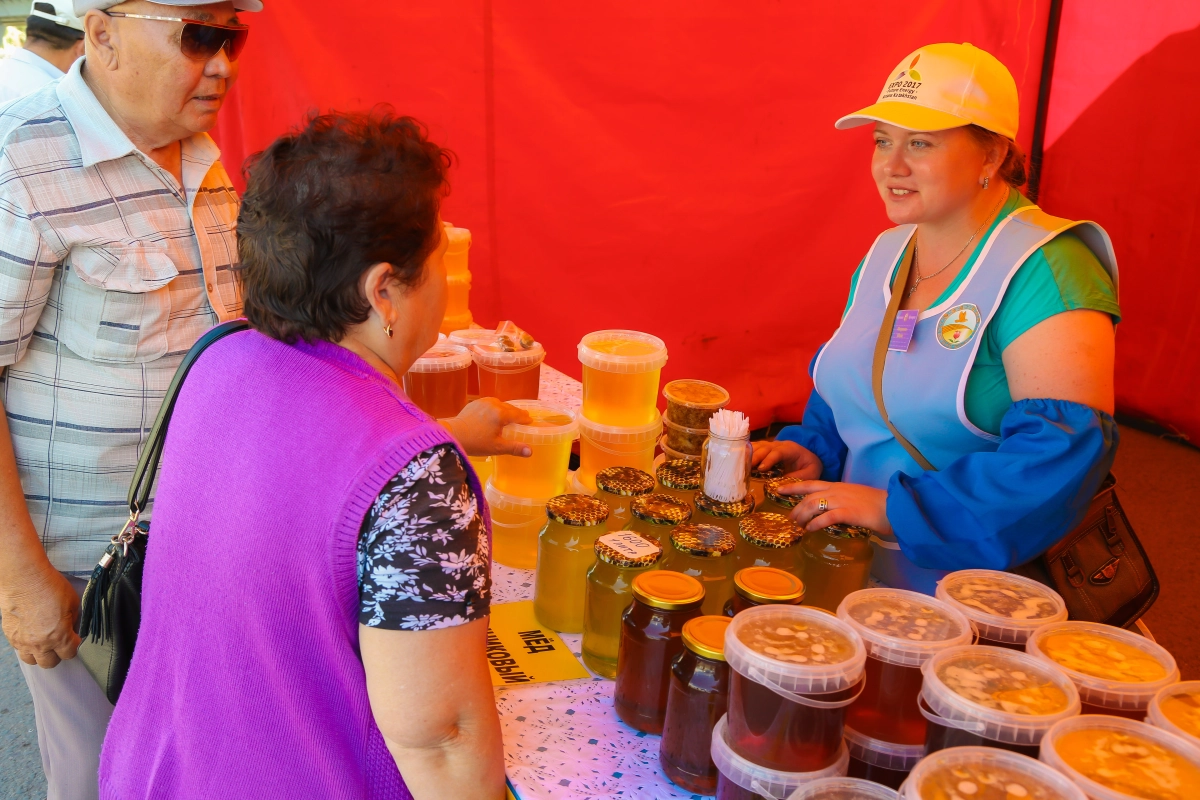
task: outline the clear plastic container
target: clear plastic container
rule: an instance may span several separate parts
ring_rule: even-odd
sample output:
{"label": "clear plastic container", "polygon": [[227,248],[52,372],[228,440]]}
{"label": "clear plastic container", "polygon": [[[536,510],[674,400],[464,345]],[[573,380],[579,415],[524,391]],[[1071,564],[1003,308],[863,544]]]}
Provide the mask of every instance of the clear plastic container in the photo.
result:
{"label": "clear plastic container", "polygon": [[610,467],[597,473],[596,481],[597,491],[594,496],[609,505],[611,512],[609,526],[612,530],[625,529],[631,521],[630,506],[634,499],[651,494],[655,485],[655,480],[649,473],[630,467]]}
{"label": "clear plastic container", "polygon": [[1174,659],[1165,648],[1135,633],[1098,623],[1063,621],[1042,626],[1033,633],[1026,645],[1027,652],[1050,661],[1069,676],[1079,691],[1083,714],[1109,714],[1140,720],[1144,718],[1151,700],[1160,689],[1179,681],[1179,672]]}
{"label": "clear plastic container", "polygon": [[595,544],[596,561],[587,573],[587,590],[585,596],[582,656],[584,663],[597,674],[610,679],[616,677],[622,615],[632,601],[632,582],[638,574],[657,568],[663,551],[660,545],[628,531],[616,531],[600,537]]}
{"label": "clear plastic container", "polygon": [[799,576],[802,568],[802,552],[799,546],[804,530],[787,517],[779,514],[755,512],[740,519],[735,556],[738,570],[756,566],[773,567]]}
{"label": "clear plastic container", "polygon": [[525,443],[532,449],[532,455],[527,458],[508,455],[494,456],[493,482],[497,489],[515,496],[533,498],[557,496],[565,491],[572,444],[578,436],[579,424],[573,411],[536,401],[516,400],[511,403],[531,415],[531,422],[525,425],[513,424],[504,427],[502,434],[505,439]]}
{"label": "clear plastic container", "polygon": [[728,730],[729,718],[728,714],[716,723],[713,730],[711,755],[719,773],[716,794],[716,800],[785,800],[797,789],[820,779],[846,775],[849,755],[845,745],[841,743],[827,766],[810,771],[786,771],[760,765],[740,754],[732,745],[732,737]]}
{"label": "clear plastic container", "polygon": [[858,590],[846,596],[837,609],[837,616],[852,626],[864,641],[867,651],[865,688],[859,699],[846,710],[846,725],[867,737],[897,744],[922,745],[926,738],[926,722],[918,706],[922,683],[922,665],[937,653],[953,647],[972,643],[974,633],[967,619],[951,606],[917,592],[886,588]]}
{"label": "clear plastic container", "polygon": [[581,633],[583,629],[584,609],[588,571],[595,562],[594,543],[607,532],[606,522],[610,510],[605,504],[590,497],[572,494],[552,498],[546,505],[547,522],[538,539],[538,568],[535,574],[534,611],[538,622],[556,631],[567,633]]}
{"label": "clear plastic container", "polygon": [[505,401],[524,399],[536,400],[539,396],[541,368],[546,356],[543,346],[535,342],[531,349],[507,352],[496,345],[474,345],[472,352],[478,375],[480,396],[493,397]]}
{"label": "clear plastic container", "polygon": [[464,314],[458,315],[449,315],[444,318],[440,327],[440,332],[447,335],[453,331],[467,329],[471,327],[473,323],[473,315],[469,311]]}
{"label": "clear plastic container", "polygon": [[535,570],[537,563],[538,537],[546,522],[546,505],[549,499],[528,499],[501,492],[489,481],[485,487],[485,495],[491,512],[492,526],[492,557],[498,563],[517,569]]}
{"label": "clear plastic container", "polygon": [[659,447],[662,451],[664,461],[688,461],[696,463],[698,468],[702,456],[682,453],[671,448],[667,443],[667,437],[664,435],[659,441]]}
{"label": "clear plastic container", "polygon": [[805,532],[801,542],[804,564],[802,575],[807,587],[806,605],[815,606],[834,612],[845,597],[852,592],[866,588],[869,580],[873,551],[870,540],[872,531],[862,527],[847,525],[832,525],[821,530]]}
{"label": "clear plastic container", "polygon": [[469,266],[468,253],[472,243],[471,232],[467,229],[448,226],[446,232],[448,240],[447,249],[444,256],[444,264],[448,276],[469,274]]}
{"label": "clear plastic container", "polygon": [[[451,332],[447,337],[449,343],[465,347],[470,351],[475,344],[493,344],[498,336],[494,330],[482,328],[469,328]],[[480,397],[478,368],[473,362],[468,374],[468,396]]]}
{"label": "clear plastic container", "polygon": [[590,489],[595,490],[595,475],[601,470],[616,466],[632,467],[651,474],[654,472],[654,448],[661,432],[661,419],[656,416],[652,422],[638,427],[616,427],[600,424],[586,416],[580,416],[580,465],[578,472],[580,481]]}
{"label": "clear plastic container", "polygon": [[984,747],[958,747],[931,754],[915,766],[900,792],[901,800],[952,800],[958,798],[973,800],[1087,800],[1083,793],[1065,776],[1036,760],[1016,753]]}
{"label": "clear plastic container", "polygon": [[686,622],[701,615],[704,588],[695,578],[675,572],[660,569],[639,574],[633,581],[633,601],[623,614],[616,683],[614,690],[614,709],[620,719],[635,729],[645,733],[661,734],[666,711],[671,663],[683,651],[682,631]]}
{"label": "clear plastic container", "polygon": [[450,344],[439,344],[430,349],[415,362],[403,377],[402,382],[405,394],[420,408],[436,420],[456,417],[467,403],[467,385],[469,369],[472,363],[470,354],[465,348]]}
{"label": "clear plastic container", "polygon": [[665,717],[659,753],[663,771],[672,782],[696,794],[712,794],[716,789],[718,774],[711,756],[711,737],[715,723],[726,714],[729,688],[729,669],[724,657],[724,635],[729,621],[726,617],[700,616],[685,623],[682,632],[684,650],[672,663]]}
{"label": "clear plastic container", "polygon": [[1188,681],[1171,685],[1160,690],[1151,701],[1146,719],[1148,723],[1186,738],[1200,746],[1200,681]]}
{"label": "clear plastic container", "polygon": [[475,471],[480,484],[485,485],[489,482],[494,471],[494,461],[490,456],[486,457],[480,457],[468,456],[468,460]]}
{"label": "clear plastic container", "polygon": [[841,619],[816,609],[789,605],[770,605],[747,609],[734,617],[726,634],[726,658],[733,671],[728,718],[728,741],[733,750],[756,765],[793,773],[824,769],[835,763],[842,748],[844,711],[861,693],[867,650],[854,628]]}
{"label": "clear plastic container", "polygon": [[754,512],[753,499],[748,495],[741,501],[726,503],[718,502],[701,491],[694,494],[692,502],[696,512],[693,518],[695,522],[714,525],[721,527],[730,533],[735,542],[740,535],[740,525],[742,519]]}
{"label": "clear plastic container", "polygon": [[732,581],[735,570],[733,554],[735,546],[733,538],[723,529],[710,525],[686,523],[675,527],[670,536],[670,545],[665,547],[663,568],[683,573],[694,577],[704,585],[705,597],[702,612],[706,615],[720,615],[726,602],[732,594]]}
{"label": "clear plastic container", "polygon": [[665,433],[663,441],[665,447],[676,453],[692,457],[701,457],[703,446],[709,435],[708,428],[700,429],[687,428],[673,422],[664,415],[663,422]]}
{"label": "clear plastic container", "polygon": [[661,370],[667,360],[667,348],[662,340],[649,334],[622,330],[606,330],[585,335],[578,346],[578,356],[583,368],[583,416],[599,425],[626,428],[645,426],[653,421],[661,424],[656,406]]}
{"label": "clear plastic container", "polygon": [[780,487],[800,482],[799,479],[788,477],[771,478],[764,482],[763,489],[764,500],[761,510],[766,512],[782,514],[788,516],[795,507],[804,499],[804,495],[786,495],[779,492]]}
{"label": "clear plastic container", "polygon": [[734,576],[734,593],[724,606],[723,613],[730,618],[751,607],[780,604],[787,605],[799,605],[803,600],[806,591],[803,582],[795,575],[776,568],[760,566],[753,566],[737,570]]}
{"label": "clear plastic container", "polygon": [[1062,597],[1048,586],[1026,577],[998,571],[977,569],[952,572],[937,583],[936,597],[957,607],[977,628],[980,645],[991,645],[1022,650],[1033,631],[1042,625],[1067,619],[1068,612]]}
{"label": "clear plastic container", "polygon": [[898,790],[913,768],[925,755],[924,744],[912,745],[891,743],[865,736],[848,726],[844,730],[844,737],[850,756],[847,774],[853,778],[864,779]]}
{"label": "clear plastic container", "polygon": [[1085,715],[1062,721],[1053,727],[1041,741],[1040,759],[1067,777],[1092,800],[1129,800],[1133,798],[1159,800],[1194,800],[1200,796],[1200,748],[1183,738],[1145,723],[1106,715]]}
{"label": "clear plastic container", "polygon": [[1039,744],[1048,730],[1061,720],[1079,715],[1079,696],[1069,677],[1045,661],[1026,654],[992,646],[967,645],[952,648],[934,656],[923,667],[922,710],[929,723],[925,742],[927,753],[963,745],[996,747],[1036,758]]}
{"label": "clear plastic container", "polygon": [[761,508],[765,500],[765,485],[767,481],[777,479],[783,476],[783,470],[778,466],[765,471],[752,468],[750,479],[750,490],[755,500],[756,508]]}
{"label": "clear plastic container", "polygon": [[576,471],[569,471],[567,480],[568,488],[568,493],[579,494],[589,496],[595,496],[596,490],[594,487],[590,488],[584,485],[580,480]]}
{"label": "clear plastic container", "polygon": [[670,535],[674,528],[689,521],[692,515],[691,507],[673,497],[663,494],[656,493],[634,498],[630,504],[630,521],[627,528],[660,543],[666,549],[670,544]]}
{"label": "clear plastic container", "polygon": [[698,459],[669,459],[657,467],[655,472],[657,485],[656,491],[673,497],[691,507],[696,493],[700,489],[701,481],[700,467]]}
{"label": "clear plastic container", "polygon": [[666,417],[668,421],[683,428],[702,430],[707,435],[709,418],[719,410],[724,408],[730,403],[730,395],[725,389],[716,384],[698,380],[676,380],[665,385],[662,396],[667,400]]}
{"label": "clear plastic container", "polygon": [[[899,794],[893,789],[867,779],[851,776],[845,777],[824,778],[806,784],[795,791],[787,800],[897,800]],[[852,755],[849,770],[854,768],[854,760]]]}
{"label": "clear plastic container", "polygon": [[470,314],[469,303],[470,291],[472,283],[472,277],[469,273],[460,275],[447,275],[447,316],[454,317]]}

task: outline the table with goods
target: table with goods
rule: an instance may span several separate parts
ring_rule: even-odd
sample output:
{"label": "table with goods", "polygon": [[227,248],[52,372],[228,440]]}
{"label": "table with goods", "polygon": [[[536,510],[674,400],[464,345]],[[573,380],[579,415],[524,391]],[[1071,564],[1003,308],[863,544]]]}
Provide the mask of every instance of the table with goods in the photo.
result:
{"label": "table with goods", "polygon": [[[586,335],[578,345],[582,384],[544,365],[546,350],[510,322],[494,330],[471,329],[469,312],[453,308],[440,343],[404,379],[412,400],[437,417],[453,416],[476,393],[513,402],[529,412],[530,424],[509,426],[504,436],[530,444],[533,457],[474,459],[493,518],[493,607],[530,601],[538,628],[554,632],[591,676],[558,681],[531,679],[497,687],[511,793],[518,799],[599,797],[841,800],[901,798],[908,800],[1200,800],[1200,682],[1181,682],[1174,658],[1144,633],[1069,619],[1065,601],[1050,588],[1022,575],[965,569],[943,578],[934,597],[869,584],[873,532],[847,525],[807,533],[786,516],[801,498],[785,493],[790,478],[751,470],[750,424],[726,390],[700,379],[659,384],[668,348],[646,332],[607,330]],[[568,470],[577,440],[579,467]]]}

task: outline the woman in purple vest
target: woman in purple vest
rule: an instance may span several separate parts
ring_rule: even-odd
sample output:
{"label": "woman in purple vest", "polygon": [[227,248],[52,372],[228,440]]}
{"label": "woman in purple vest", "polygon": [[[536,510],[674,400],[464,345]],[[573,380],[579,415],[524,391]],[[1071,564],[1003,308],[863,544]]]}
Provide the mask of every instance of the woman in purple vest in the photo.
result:
{"label": "woman in purple vest", "polygon": [[484,653],[490,590],[490,520],[466,453],[522,453],[499,437],[503,425],[525,415],[510,406],[485,401],[440,424],[422,413],[401,391],[400,376],[435,342],[446,305],[445,236],[439,214],[450,157],[412,120],[379,112],[361,116],[324,116],[274,143],[253,161],[238,223],[246,315],[254,330],[228,336],[205,352],[183,387],[167,436],[144,580],[144,611],[135,658],[105,741],[100,770],[101,796],[109,800],[291,797],[378,800],[457,798],[501,799],[505,794],[500,729]]}

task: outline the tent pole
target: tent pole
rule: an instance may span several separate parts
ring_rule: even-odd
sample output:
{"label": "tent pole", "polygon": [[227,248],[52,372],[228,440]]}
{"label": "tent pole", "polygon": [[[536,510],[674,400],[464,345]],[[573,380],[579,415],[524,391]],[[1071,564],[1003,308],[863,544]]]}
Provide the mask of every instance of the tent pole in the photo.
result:
{"label": "tent pole", "polygon": [[1027,195],[1035,204],[1039,198],[1044,148],[1045,134],[1061,18],[1063,0],[1050,0],[1050,5],[1047,26],[1030,157],[1030,169]]}

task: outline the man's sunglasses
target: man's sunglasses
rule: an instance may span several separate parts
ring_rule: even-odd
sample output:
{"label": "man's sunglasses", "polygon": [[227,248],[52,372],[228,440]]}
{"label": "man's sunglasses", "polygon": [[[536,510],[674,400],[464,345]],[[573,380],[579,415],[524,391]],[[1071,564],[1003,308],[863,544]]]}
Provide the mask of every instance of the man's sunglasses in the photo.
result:
{"label": "man's sunglasses", "polygon": [[184,22],[180,40],[180,47],[183,54],[192,60],[207,61],[224,49],[230,62],[238,59],[246,43],[250,27],[243,25],[221,25],[174,17],[151,16],[119,12],[105,11],[108,16],[158,21]]}

